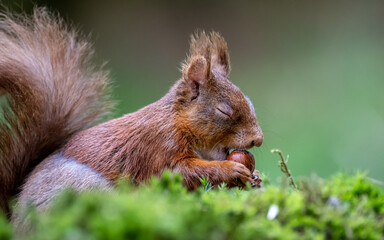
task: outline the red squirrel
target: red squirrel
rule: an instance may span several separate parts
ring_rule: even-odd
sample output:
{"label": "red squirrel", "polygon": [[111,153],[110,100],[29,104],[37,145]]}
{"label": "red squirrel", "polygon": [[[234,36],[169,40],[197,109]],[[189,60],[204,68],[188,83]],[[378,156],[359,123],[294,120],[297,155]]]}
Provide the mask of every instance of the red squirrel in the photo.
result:
{"label": "red squirrel", "polygon": [[[181,174],[186,188],[192,190],[201,185],[200,178],[204,176],[214,185],[225,183],[243,186],[248,182],[253,182],[250,171],[242,164],[225,160],[231,149],[248,149],[262,144],[263,136],[251,101],[229,80],[230,64],[227,44],[221,35],[215,32],[207,33],[201,31],[191,35],[189,55],[182,66],[182,76],[161,99],[133,113],[96,125],[94,124],[110,109],[108,73],[92,62],[93,51],[88,42],[75,31],[66,26],[60,18],[49,13],[43,8],[36,8],[32,17],[8,14],[2,14],[0,22],[0,94],[5,101],[1,101],[0,152],[0,207],[9,214],[8,200],[16,196],[18,205],[33,204],[39,209],[45,209],[62,188],[69,187],[80,191],[86,189],[112,189],[117,178],[126,177],[138,183],[144,182],[152,176],[159,175],[167,169]],[[14,222],[19,222],[16,215]]]}

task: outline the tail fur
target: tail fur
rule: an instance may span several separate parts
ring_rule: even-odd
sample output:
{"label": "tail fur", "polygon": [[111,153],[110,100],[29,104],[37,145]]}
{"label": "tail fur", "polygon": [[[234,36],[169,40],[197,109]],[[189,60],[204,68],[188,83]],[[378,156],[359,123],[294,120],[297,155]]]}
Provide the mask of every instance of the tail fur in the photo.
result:
{"label": "tail fur", "polygon": [[90,126],[100,119],[108,110],[111,105],[108,100],[108,75],[101,67],[95,68],[91,61],[93,52],[88,42],[80,38],[75,30],[68,29],[61,19],[49,13],[43,8],[37,8],[31,17],[10,14],[6,13],[0,15],[0,207],[8,213],[8,200],[15,195],[26,176],[37,164],[54,151],[58,149],[75,133]]}

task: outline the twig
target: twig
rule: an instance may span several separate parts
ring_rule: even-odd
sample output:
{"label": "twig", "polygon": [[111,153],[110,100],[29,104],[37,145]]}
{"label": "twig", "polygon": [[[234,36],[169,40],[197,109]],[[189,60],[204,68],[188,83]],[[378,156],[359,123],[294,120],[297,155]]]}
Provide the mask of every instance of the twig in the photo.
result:
{"label": "twig", "polygon": [[384,182],[381,181],[370,177],[366,177],[366,179],[367,179],[374,183],[379,185],[384,186]]}
{"label": "twig", "polygon": [[281,160],[279,161],[279,165],[281,169],[281,170],[287,177],[291,186],[296,190],[298,189],[289,170],[287,166],[287,162],[288,162],[289,155],[287,155],[287,160],[285,160],[283,155],[281,151],[282,150],[277,149],[273,149],[272,148],[271,153],[276,153],[280,156]]}

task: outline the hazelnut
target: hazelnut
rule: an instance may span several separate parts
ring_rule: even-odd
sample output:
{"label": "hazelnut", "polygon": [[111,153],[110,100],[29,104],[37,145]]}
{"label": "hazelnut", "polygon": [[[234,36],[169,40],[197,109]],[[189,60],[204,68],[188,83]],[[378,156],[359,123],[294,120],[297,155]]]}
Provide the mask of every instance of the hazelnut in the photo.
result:
{"label": "hazelnut", "polygon": [[242,164],[247,167],[250,170],[251,174],[254,170],[255,168],[255,160],[253,156],[250,152],[243,150],[234,150],[227,158],[227,160],[232,161],[234,161]]}

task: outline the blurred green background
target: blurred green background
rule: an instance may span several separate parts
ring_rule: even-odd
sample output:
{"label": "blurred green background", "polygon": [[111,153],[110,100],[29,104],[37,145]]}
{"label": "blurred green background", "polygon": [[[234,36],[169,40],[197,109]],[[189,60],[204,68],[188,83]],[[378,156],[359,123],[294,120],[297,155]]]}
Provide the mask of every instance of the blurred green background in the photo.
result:
{"label": "blurred green background", "polygon": [[[359,169],[369,171],[367,175],[380,180],[384,180],[384,11],[384,1],[146,1],[91,0],[44,1],[34,0],[38,6],[47,6],[86,33],[91,33],[99,60],[108,60],[107,67],[111,72],[114,83],[114,97],[119,103],[115,113],[115,117],[138,109],[160,98],[180,76],[179,67],[188,50],[189,35],[196,29],[213,30],[221,32],[229,44],[232,64],[231,80],[253,101],[265,138],[263,147],[252,150],[256,159],[256,167],[276,180],[281,174],[277,166],[278,157],[270,153],[270,149],[277,148],[290,155],[289,166],[294,176],[316,174],[324,178],[337,171],[354,172]],[[3,5],[13,10],[31,12],[33,5],[30,1],[2,1]]]}

